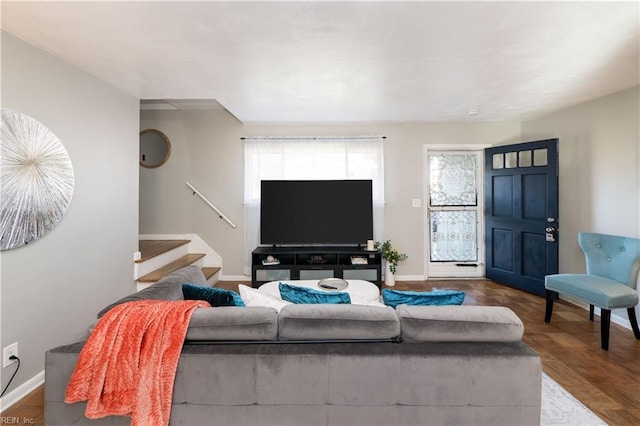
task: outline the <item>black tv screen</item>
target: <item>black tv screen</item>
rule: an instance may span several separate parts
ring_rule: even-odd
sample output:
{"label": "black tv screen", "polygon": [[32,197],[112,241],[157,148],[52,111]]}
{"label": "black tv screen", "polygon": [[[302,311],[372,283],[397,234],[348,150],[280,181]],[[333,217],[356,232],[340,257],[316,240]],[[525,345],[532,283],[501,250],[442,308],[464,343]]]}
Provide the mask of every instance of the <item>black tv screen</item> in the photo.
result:
{"label": "black tv screen", "polygon": [[260,226],[261,244],[278,245],[309,245],[332,244],[340,245],[365,244],[367,240],[373,239],[372,180],[262,180],[261,185],[261,214]]}

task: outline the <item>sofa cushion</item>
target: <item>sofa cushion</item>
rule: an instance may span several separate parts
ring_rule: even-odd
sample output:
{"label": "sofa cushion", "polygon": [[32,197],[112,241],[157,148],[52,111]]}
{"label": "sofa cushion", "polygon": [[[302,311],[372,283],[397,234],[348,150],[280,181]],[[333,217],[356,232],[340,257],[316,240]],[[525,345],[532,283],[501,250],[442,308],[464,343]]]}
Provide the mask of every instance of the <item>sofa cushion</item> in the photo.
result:
{"label": "sofa cushion", "polygon": [[193,312],[185,340],[200,341],[235,341],[276,340],[278,327],[277,312],[273,308],[261,307],[242,307],[228,306],[226,307],[198,308]]}
{"label": "sofa cushion", "polygon": [[208,285],[207,281],[200,267],[193,265],[178,270],[163,278],[157,282],[142,290],[124,297],[102,309],[96,317],[100,318],[108,311],[112,308],[120,304],[132,301],[155,299],[158,300],[183,300],[182,283],[190,283],[204,286]]}
{"label": "sofa cushion", "polygon": [[349,304],[351,301],[349,294],[345,292],[329,292],[317,290],[309,288],[280,283],[279,288],[280,293],[283,300],[298,304]]}
{"label": "sofa cushion", "polygon": [[510,308],[495,306],[416,306],[400,305],[396,309],[401,324],[403,340],[418,342],[428,341],[441,342],[516,342],[521,340],[524,331],[524,327],[522,322]]}
{"label": "sofa cushion", "polygon": [[257,306],[270,307],[275,309],[279,312],[283,307],[291,304],[291,302],[282,300],[270,294],[262,293],[258,290],[243,284],[239,284],[238,287],[240,295],[246,306]]}
{"label": "sofa cushion", "polygon": [[278,316],[279,340],[364,340],[391,339],[400,336],[400,322],[393,308],[345,304],[329,304],[303,305],[294,304],[283,307]]}
{"label": "sofa cushion", "polygon": [[424,291],[402,291],[396,290],[382,289],[382,297],[385,305],[391,306],[395,308],[399,305],[403,304],[410,305],[416,305],[420,306],[425,305],[429,306],[434,305],[461,305],[465,297],[465,293],[461,291],[451,290],[435,290],[426,292]]}
{"label": "sofa cushion", "polygon": [[183,297],[187,300],[203,300],[208,302],[212,307],[223,306],[233,306],[244,307],[245,305],[239,294],[231,290],[220,288],[196,285],[188,283],[182,284]]}

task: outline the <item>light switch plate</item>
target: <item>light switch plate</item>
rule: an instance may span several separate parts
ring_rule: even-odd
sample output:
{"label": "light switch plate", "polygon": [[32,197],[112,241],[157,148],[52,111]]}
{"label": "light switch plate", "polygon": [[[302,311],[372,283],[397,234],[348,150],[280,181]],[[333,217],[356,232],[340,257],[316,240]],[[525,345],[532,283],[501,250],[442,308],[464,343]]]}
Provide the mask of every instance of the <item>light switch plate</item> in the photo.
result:
{"label": "light switch plate", "polygon": [[417,198],[413,198],[415,199],[412,199],[412,207],[417,208],[421,207],[421,199]]}

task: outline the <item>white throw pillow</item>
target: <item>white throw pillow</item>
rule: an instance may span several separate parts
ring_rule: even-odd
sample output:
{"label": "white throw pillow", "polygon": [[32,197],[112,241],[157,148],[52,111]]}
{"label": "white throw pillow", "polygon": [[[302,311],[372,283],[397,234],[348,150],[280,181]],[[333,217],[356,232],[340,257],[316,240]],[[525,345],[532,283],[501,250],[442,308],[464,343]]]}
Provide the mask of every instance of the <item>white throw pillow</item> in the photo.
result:
{"label": "white throw pillow", "polygon": [[279,312],[284,306],[292,304],[291,302],[288,302],[271,295],[262,293],[255,289],[246,285],[240,284],[238,286],[240,295],[246,306],[255,306],[270,307],[275,309]]}
{"label": "white throw pillow", "polygon": [[356,305],[365,305],[370,306],[385,307],[384,303],[381,303],[379,300],[375,300],[366,298],[356,295],[351,295],[351,304]]}

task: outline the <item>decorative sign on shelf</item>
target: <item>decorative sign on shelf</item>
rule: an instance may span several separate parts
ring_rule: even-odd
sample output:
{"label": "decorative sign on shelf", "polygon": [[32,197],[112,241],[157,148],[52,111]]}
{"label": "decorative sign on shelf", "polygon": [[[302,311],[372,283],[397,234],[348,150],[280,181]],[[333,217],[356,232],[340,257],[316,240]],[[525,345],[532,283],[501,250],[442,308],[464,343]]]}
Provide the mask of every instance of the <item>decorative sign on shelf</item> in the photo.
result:
{"label": "decorative sign on shelf", "polygon": [[280,263],[279,259],[278,259],[271,255],[268,255],[266,259],[262,260],[262,264],[266,266],[275,265],[279,265]]}
{"label": "decorative sign on shelf", "polygon": [[69,155],[56,135],[36,119],[16,111],[1,108],[0,143],[0,250],[7,250],[23,246],[45,235],[57,225],[67,211],[73,195],[74,181],[73,167]]}
{"label": "decorative sign on shelf", "polygon": [[351,264],[354,265],[367,265],[368,263],[368,261],[366,257],[362,256],[351,256]]}

